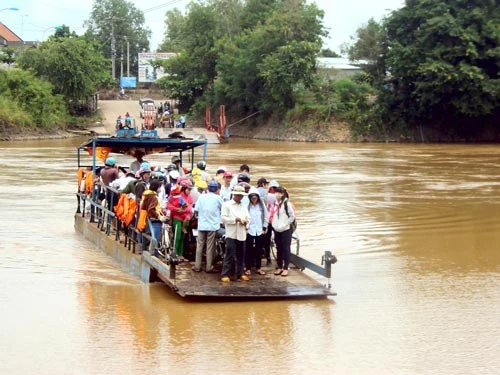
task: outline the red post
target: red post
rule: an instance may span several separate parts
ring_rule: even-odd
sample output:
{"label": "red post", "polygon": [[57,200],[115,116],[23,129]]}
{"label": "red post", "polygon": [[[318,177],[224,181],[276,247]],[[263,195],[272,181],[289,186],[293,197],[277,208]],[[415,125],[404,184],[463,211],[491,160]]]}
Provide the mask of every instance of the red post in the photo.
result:
{"label": "red post", "polygon": [[221,137],[225,136],[226,122],[225,109],[225,105],[220,105],[219,118],[219,126],[218,133]]}
{"label": "red post", "polygon": [[205,117],[205,128],[208,130],[212,129],[211,128],[211,117],[210,104],[207,104],[206,108]]}

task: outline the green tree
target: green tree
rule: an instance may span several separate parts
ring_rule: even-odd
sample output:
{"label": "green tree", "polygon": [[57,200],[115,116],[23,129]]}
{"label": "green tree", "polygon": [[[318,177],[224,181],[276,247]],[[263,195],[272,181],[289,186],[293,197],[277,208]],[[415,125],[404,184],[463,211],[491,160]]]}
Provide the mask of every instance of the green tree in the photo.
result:
{"label": "green tree", "polygon": [[[149,51],[149,38],[151,35],[151,31],[145,24],[145,20],[144,13],[133,5],[133,3],[123,0],[96,0],[93,5],[89,20],[85,23],[88,27],[86,35],[90,40],[97,40],[105,57],[111,59],[114,55],[118,62],[119,58],[126,59],[127,45],[127,41],[129,44],[129,56],[133,75],[138,74],[138,53]],[[115,65],[115,76],[119,76],[120,70],[119,64]]]}
{"label": "green tree", "polygon": [[471,132],[499,115],[500,109],[500,8],[496,1],[482,0],[469,1],[463,0],[408,0],[405,7],[392,13],[386,22],[388,45],[386,61],[392,76],[392,90],[386,93],[387,107],[401,115],[410,125],[427,124],[439,124],[444,128],[452,129],[464,133]]}
{"label": "green tree", "polygon": [[38,127],[49,129],[56,127],[64,127],[65,123],[66,111],[63,99],[60,95],[54,95],[52,86],[50,83],[40,79],[31,72],[19,69],[10,69],[6,70],[0,70],[0,128],[3,128],[2,123],[13,124],[23,127],[32,128]]}
{"label": "green tree", "polygon": [[256,23],[253,29],[244,30],[235,40],[222,39],[219,45],[219,58],[217,62],[217,79],[214,86],[214,96],[217,103],[228,104],[237,111],[245,113],[257,110],[284,113],[288,109],[293,107],[296,99],[294,92],[300,87],[309,87],[312,83],[312,77],[315,72],[315,57],[320,49],[322,36],[327,36],[322,23],[323,12],[313,5],[300,0],[275,2],[274,8],[269,5],[263,10],[267,17]]}
{"label": "green tree", "polygon": [[176,8],[172,10],[167,12],[165,22],[166,33],[163,41],[160,45],[158,49],[159,52],[181,52],[183,48],[183,38],[185,27],[186,17],[181,13],[179,9]]}
{"label": "green tree", "polygon": [[88,95],[94,94],[98,86],[105,78],[107,70],[107,64],[95,43],[89,42],[83,37],[70,37],[68,38],[53,38],[41,44],[39,48],[26,50],[18,59],[18,65],[23,69],[32,70],[39,77],[51,83],[55,94],[61,94],[65,99],[69,108],[74,108],[81,100],[85,101]]}
{"label": "green tree", "polygon": [[385,79],[385,70],[384,57],[387,51],[386,44],[386,35],[383,25],[378,23],[372,18],[367,23],[367,24],[357,29],[355,42],[352,44],[344,47],[348,55],[350,60],[356,61],[360,60],[365,62],[359,64],[363,69],[371,75],[375,85],[382,85]]}
{"label": "green tree", "polygon": [[217,56],[215,48],[217,23],[217,16],[214,5],[206,5],[190,3],[187,14],[183,16],[176,10],[167,13],[167,25],[171,25],[167,32],[167,36],[162,44],[162,48],[170,48],[179,53],[179,56],[165,61],[164,67],[170,74],[157,81],[157,85],[167,90],[169,95],[178,99],[182,110],[187,110],[194,104],[195,100],[203,95],[207,87],[211,85],[215,78],[215,67]]}
{"label": "green tree", "polygon": [[324,48],[323,50],[322,48],[319,54],[320,57],[328,57],[335,58],[342,57],[341,55],[334,51],[329,48]]}
{"label": "green tree", "polygon": [[10,65],[14,63],[16,59],[16,52],[13,48],[7,47],[3,47],[5,48],[0,49],[0,62],[4,63],[10,66]]}

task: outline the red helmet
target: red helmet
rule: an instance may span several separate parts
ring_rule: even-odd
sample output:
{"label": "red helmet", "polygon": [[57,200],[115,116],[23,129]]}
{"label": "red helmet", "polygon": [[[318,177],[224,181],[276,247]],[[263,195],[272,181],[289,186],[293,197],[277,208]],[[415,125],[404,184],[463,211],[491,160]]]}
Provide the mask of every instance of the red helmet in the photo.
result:
{"label": "red helmet", "polygon": [[181,187],[192,187],[192,183],[189,179],[185,178],[187,179],[184,179],[179,183]]}

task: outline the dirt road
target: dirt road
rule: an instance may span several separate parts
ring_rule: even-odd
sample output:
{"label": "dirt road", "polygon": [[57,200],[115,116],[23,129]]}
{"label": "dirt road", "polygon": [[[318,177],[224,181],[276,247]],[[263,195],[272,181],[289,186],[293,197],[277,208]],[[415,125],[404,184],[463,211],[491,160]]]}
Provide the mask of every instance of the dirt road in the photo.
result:
{"label": "dirt road", "polygon": [[140,110],[139,106],[138,101],[134,100],[99,100],[99,106],[101,113],[103,125],[109,134],[115,134],[115,126],[117,117],[120,115],[124,118],[127,111],[132,117],[136,119],[136,124],[140,127],[141,122],[139,110]]}

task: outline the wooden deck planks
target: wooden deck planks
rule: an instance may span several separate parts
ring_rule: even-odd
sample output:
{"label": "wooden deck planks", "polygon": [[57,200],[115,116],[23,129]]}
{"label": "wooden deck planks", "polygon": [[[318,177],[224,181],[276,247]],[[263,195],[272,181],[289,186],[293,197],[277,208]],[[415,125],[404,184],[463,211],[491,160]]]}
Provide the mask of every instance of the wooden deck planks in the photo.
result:
{"label": "wooden deck planks", "polygon": [[203,271],[199,272],[192,271],[193,262],[184,262],[177,266],[175,280],[169,277],[169,267],[158,258],[143,254],[148,262],[157,270],[161,279],[181,296],[187,297],[259,299],[266,298],[324,298],[335,294],[301,271],[296,269],[290,269],[288,277],[274,276],[272,267],[262,267],[268,273],[264,275],[252,274],[249,281],[239,281],[234,278],[228,283],[221,283],[219,274],[209,274]]}

